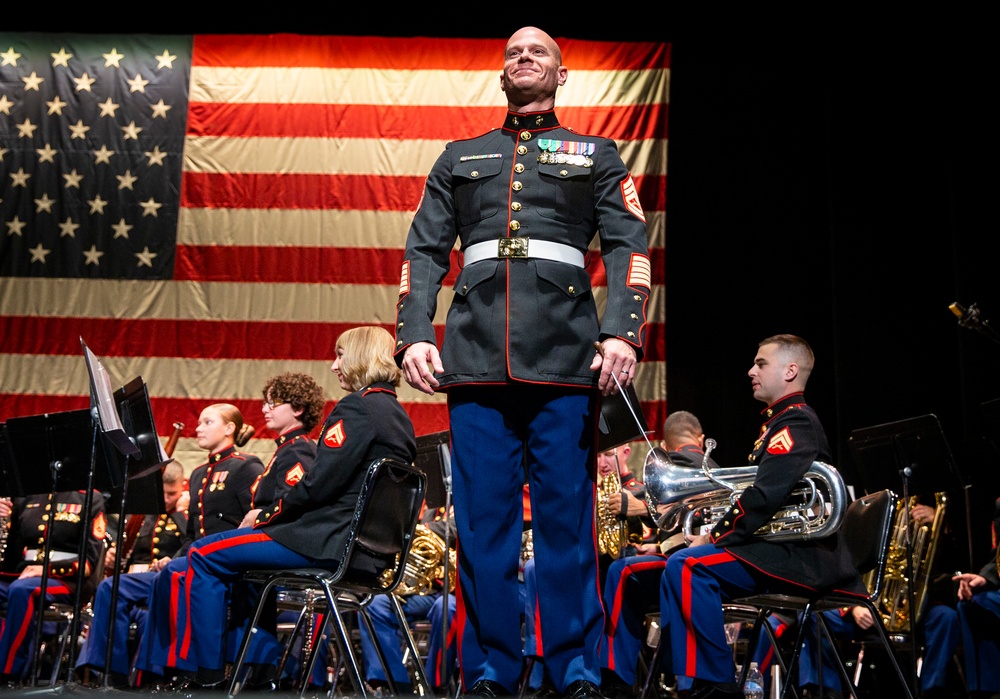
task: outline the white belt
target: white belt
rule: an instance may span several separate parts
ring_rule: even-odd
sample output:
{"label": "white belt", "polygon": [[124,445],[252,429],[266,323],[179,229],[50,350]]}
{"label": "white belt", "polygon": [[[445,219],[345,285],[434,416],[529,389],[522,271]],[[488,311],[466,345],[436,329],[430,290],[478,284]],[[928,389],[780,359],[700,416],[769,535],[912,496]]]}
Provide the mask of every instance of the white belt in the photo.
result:
{"label": "white belt", "polygon": [[464,265],[467,266],[486,259],[536,258],[567,263],[582,268],[586,267],[584,254],[574,247],[560,243],[524,237],[510,237],[474,244],[464,250]]}
{"label": "white belt", "polygon": [[[50,562],[57,562],[79,558],[79,552],[71,552],[55,550],[50,552]],[[44,551],[39,549],[26,549],[24,560],[30,562],[41,562],[41,557]]]}

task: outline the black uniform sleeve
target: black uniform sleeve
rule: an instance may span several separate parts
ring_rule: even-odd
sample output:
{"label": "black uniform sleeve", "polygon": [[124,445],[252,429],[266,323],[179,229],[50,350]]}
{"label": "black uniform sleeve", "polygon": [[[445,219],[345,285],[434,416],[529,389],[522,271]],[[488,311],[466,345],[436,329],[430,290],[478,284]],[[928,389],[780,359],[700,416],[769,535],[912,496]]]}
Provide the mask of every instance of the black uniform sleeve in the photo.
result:
{"label": "black uniform sleeve", "polygon": [[353,393],[338,402],[324,424],[321,432],[315,461],[304,477],[292,486],[283,497],[258,515],[255,527],[265,526],[271,522],[282,522],[293,519],[301,513],[315,508],[318,504],[330,502],[354,480],[359,470],[364,467],[371,445],[375,439],[374,425],[378,424],[378,420],[370,415],[360,393]]}
{"label": "black uniform sleeve", "polygon": [[737,501],[711,531],[711,540],[718,545],[732,546],[747,541],[783,507],[795,487],[818,456],[823,437],[818,431],[819,425],[803,411],[792,408],[775,419],[767,434],[767,444],[757,465],[758,469],[753,484],[745,489]]}

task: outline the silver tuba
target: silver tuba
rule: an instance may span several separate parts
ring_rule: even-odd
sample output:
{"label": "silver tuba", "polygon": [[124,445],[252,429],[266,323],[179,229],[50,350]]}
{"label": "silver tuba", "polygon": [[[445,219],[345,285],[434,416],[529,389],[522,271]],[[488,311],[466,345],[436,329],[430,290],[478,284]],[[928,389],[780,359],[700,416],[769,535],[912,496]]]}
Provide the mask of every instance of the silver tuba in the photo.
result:
{"label": "silver tuba", "polygon": [[[686,536],[692,536],[695,522],[700,520],[701,524],[714,525],[755,480],[758,466],[754,465],[717,469],[707,468],[708,454],[714,446],[714,440],[707,440],[705,457],[701,469],[677,466],[663,449],[655,446],[646,456],[643,475],[649,509],[653,519],[661,530],[671,532],[682,529]],[[786,541],[822,538],[836,532],[842,521],[848,504],[846,488],[838,469],[817,460],[810,467],[790,495],[783,507],[756,534],[772,541]]]}

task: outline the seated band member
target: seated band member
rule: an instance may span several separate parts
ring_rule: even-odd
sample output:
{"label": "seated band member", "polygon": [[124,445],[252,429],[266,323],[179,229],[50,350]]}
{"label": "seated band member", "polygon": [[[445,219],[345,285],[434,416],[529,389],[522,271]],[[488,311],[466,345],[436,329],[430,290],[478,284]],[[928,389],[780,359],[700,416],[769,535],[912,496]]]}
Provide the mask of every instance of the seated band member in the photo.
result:
{"label": "seated band member", "polygon": [[[666,532],[656,529],[648,540],[637,546],[634,554],[620,557],[608,566],[603,592],[606,617],[605,642],[602,648],[602,690],[609,696],[623,696],[633,694],[636,688],[638,659],[646,639],[645,619],[647,614],[659,610],[659,583],[670,552],[684,546],[682,532]],[[660,447],[666,452],[671,462],[680,467],[700,469],[706,457],[704,450],[704,434],[699,419],[690,411],[674,411],[665,419]],[[644,515],[651,520],[644,488],[640,498],[627,496],[624,513],[631,515],[637,512],[632,500],[639,504]],[[625,445],[618,448],[617,459],[627,461],[631,447]],[[678,689],[687,689],[690,685],[689,678],[678,678]],[[709,455],[706,466],[713,469],[719,467]],[[599,474],[604,470],[602,453],[598,462]],[[623,491],[628,487],[623,479]]]}
{"label": "seated band member", "polygon": [[[223,403],[207,406],[200,414],[196,434],[198,446],[209,453],[207,461],[192,472],[189,479],[190,500],[187,527],[180,550],[174,557],[154,560],[147,572],[129,574],[130,585],[135,584],[135,603],[140,605],[144,599],[148,609],[147,626],[140,640],[135,666],[141,671],[161,673],[165,664],[154,666],[146,662],[151,644],[169,641],[150,637],[149,620],[158,606],[150,603],[157,591],[156,584],[165,584],[163,599],[169,599],[171,584],[181,577],[186,564],[187,552],[193,542],[209,534],[233,529],[251,508],[253,486],[264,471],[264,464],[254,455],[240,452],[237,447],[244,445],[255,432],[253,427],[244,423],[243,415],[235,406]],[[117,633],[115,654],[124,653],[124,642]],[[141,672],[135,681],[141,684],[144,680]]]}
{"label": "seated band member", "polygon": [[171,619],[171,598],[155,600],[160,608],[151,608],[147,637],[168,640],[150,656],[151,663],[196,669],[201,677],[215,677],[224,670],[228,588],[245,570],[335,566],[342,554],[368,463],[380,457],[392,456],[411,464],[417,454],[412,422],[395,395],[402,374],[392,358],[393,340],[386,330],[373,325],[346,330],[337,340],[336,356],[331,368],[348,394],[338,401],[322,426],[316,458],[311,468],[267,509],[253,509],[244,517],[239,529],[207,536],[191,545],[183,587],[175,591],[177,619]]}
{"label": "seated band member", "polygon": [[80,564],[85,566],[84,588],[81,592],[81,601],[89,601],[93,595],[93,576],[99,566],[103,570],[103,555],[106,531],[105,500],[100,492],[92,491],[89,516],[85,513],[86,491],[62,491],[51,494],[30,495],[12,500],[0,499],[0,516],[10,516],[7,545],[0,571],[0,603],[6,603],[6,612],[0,632],[0,678],[7,682],[21,683],[30,672],[36,643],[35,627],[37,604],[47,544],[49,549],[46,603],[75,604]]}
{"label": "seated band member", "polygon": [[766,404],[761,431],[749,458],[757,467],[755,478],[709,533],[693,537],[690,548],[671,553],[661,581],[661,627],[667,635],[661,641],[675,674],[693,677],[691,697],[743,697],[743,692],[736,682],[734,657],[726,637],[722,601],[756,592],[797,592],[833,589],[862,596],[866,591],[839,532],[828,537],[804,540],[779,541],[756,535],[757,530],[772,519],[814,461],[831,461],[827,438],[815,411],[806,404],[803,393],[814,364],[813,351],[803,339],[792,335],[776,335],[761,341],[749,374],[754,396]]}
{"label": "seated band member", "polygon": [[993,525],[994,547],[988,559],[978,573],[957,573],[952,580],[959,583],[957,609],[959,616],[965,662],[965,678],[970,698],[988,697],[1000,692],[1000,548],[1000,498],[995,505]]}
{"label": "seated band member", "polygon": [[[165,514],[145,516],[133,549],[124,564],[127,574],[120,575],[113,622],[115,630],[116,650],[126,648],[129,643],[129,631],[131,624],[136,623],[135,639],[141,638],[146,616],[145,605],[151,574],[141,578],[137,573],[145,573],[157,560],[159,565],[177,554],[181,547],[187,526],[187,510],[176,508],[186,487],[183,468],[177,461],[170,461],[161,472]],[[77,668],[86,668],[103,672],[106,658],[109,625],[112,621],[109,615],[114,577],[107,577],[99,584],[93,606],[93,618],[77,661]],[[129,647],[129,652],[113,652],[111,671],[117,675],[109,684],[126,685],[131,667],[134,648]],[[111,546],[106,555],[105,568],[112,568],[115,564],[115,547]]]}

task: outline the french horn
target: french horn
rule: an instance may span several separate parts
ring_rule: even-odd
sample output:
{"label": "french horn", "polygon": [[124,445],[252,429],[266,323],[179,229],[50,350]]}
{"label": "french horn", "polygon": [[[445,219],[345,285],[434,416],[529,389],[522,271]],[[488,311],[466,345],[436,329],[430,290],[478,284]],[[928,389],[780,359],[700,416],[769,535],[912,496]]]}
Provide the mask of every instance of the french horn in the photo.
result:
{"label": "french horn", "polygon": [[[716,443],[709,438],[701,469],[675,465],[663,448],[654,447],[646,455],[643,476],[650,514],[660,529],[667,532],[682,530],[686,538],[697,534],[695,522],[713,527],[755,480],[758,466],[754,465],[716,469],[707,467],[708,455]],[[756,534],[772,541],[806,540],[825,537],[837,531],[843,519],[848,504],[845,484],[838,470],[829,464],[814,461],[782,507]]]}

